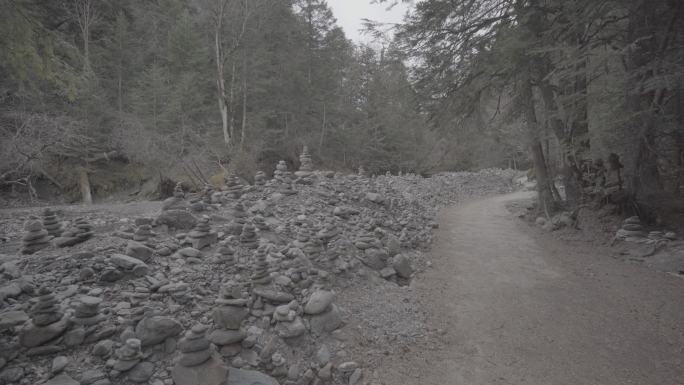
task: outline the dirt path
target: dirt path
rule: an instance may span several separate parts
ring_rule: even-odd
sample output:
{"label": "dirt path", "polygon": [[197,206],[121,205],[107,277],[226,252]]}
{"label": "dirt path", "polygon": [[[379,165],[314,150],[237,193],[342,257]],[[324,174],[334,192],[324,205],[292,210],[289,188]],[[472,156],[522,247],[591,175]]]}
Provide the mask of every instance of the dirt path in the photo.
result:
{"label": "dirt path", "polygon": [[505,207],[506,201],[530,198],[526,193],[516,193],[482,200],[446,210],[441,215],[440,224],[431,258],[434,265],[416,279],[414,289],[434,327],[441,330],[403,355],[387,357],[375,375],[376,380],[388,385],[482,385],[486,384],[593,385],[665,385],[684,384],[684,280],[609,258],[595,248],[579,245],[571,247],[529,227],[510,214]]}

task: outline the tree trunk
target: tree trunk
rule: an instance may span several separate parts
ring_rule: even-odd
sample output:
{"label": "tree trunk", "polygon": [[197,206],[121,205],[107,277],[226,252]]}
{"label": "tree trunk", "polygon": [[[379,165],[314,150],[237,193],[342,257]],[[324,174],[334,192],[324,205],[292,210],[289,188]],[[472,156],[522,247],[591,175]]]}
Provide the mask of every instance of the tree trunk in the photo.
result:
{"label": "tree trunk", "polygon": [[323,118],[319,143],[319,155],[322,151],[322,148],[324,143],[324,139],[326,124],[326,105],[324,101],[323,106]]}
{"label": "tree trunk", "polygon": [[91,188],[88,174],[86,169],[81,167],[78,170],[79,187],[80,189],[82,199],[82,203],[89,205],[93,203],[92,199]]}
{"label": "tree trunk", "polygon": [[224,54],[222,48],[222,36],[221,34],[223,18],[226,4],[225,1],[217,0],[218,7],[216,15],[214,35],[215,39],[215,55],[217,75],[216,81],[217,87],[217,100],[222,121],[222,130],[225,144],[230,146],[231,136],[229,131],[228,112],[228,108],[225,88],[224,67]]}
{"label": "tree trunk", "polygon": [[533,165],[537,182],[539,209],[543,211],[548,218],[554,208],[554,200],[551,185],[551,179],[549,175],[541,141],[539,138],[538,126],[538,122],[534,105],[534,97],[532,89],[532,84],[527,74],[521,83],[521,92],[520,96],[524,103],[524,115],[527,127],[527,132],[529,144],[529,148],[532,156]]}

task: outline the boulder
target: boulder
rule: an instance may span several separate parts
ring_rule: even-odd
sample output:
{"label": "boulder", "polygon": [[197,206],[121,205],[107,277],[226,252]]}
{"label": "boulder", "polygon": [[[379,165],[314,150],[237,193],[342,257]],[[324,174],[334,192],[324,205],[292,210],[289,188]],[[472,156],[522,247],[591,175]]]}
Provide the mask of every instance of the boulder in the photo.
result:
{"label": "boulder", "polygon": [[335,296],[333,292],[322,290],[316,290],[311,296],[304,307],[304,312],[307,314],[319,314],[327,310],[334,300]]}
{"label": "boulder", "polygon": [[172,210],[162,211],[156,219],[154,223],[158,226],[165,225],[170,228],[177,229],[189,230],[193,228],[197,223],[198,219],[188,211],[182,210],[170,209]]}
{"label": "boulder", "polygon": [[[188,367],[176,364],[171,373],[175,385],[224,385],[229,374],[228,368],[221,362],[212,358],[199,365]],[[236,385],[241,383],[228,382],[231,385]],[[243,383],[245,384],[254,385],[256,382]],[[232,373],[236,369],[230,369]],[[279,384],[276,381],[275,385]]]}
{"label": "boulder", "polygon": [[36,347],[44,344],[62,335],[66,330],[69,324],[68,316],[64,316],[58,321],[46,326],[36,326],[31,321],[27,322],[20,332],[20,342],[22,346],[30,348]]}
{"label": "boulder", "polygon": [[135,335],[141,342],[141,346],[149,346],[158,344],[170,337],[176,336],[181,333],[183,329],[181,324],[174,319],[168,317],[158,316],[144,317],[137,325],[135,329]]}
{"label": "boulder", "polygon": [[267,375],[257,371],[240,369],[234,368],[236,369],[231,369],[228,378],[228,385],[279,385],[277,380]]}

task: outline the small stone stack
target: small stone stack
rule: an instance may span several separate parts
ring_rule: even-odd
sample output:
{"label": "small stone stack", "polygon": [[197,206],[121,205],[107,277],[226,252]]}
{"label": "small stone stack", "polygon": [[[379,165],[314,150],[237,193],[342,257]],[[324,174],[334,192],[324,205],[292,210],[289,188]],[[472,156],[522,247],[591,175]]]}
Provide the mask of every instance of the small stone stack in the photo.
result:
{"label": "small stone stack", "polygon": [[223,264],[229,268],[235,266],[236,262],[234,254],[235,254],[235,250],[230,246],[229,242],[224,240],[224,241],[219,242],[219,246],[217,250],[217,254],[215,256],[218,262]]}
{"label": "small stone stack", "polygon": [[242,196],[243,190],[243,186],[241,183],[239,178],[232,172],[226,179],[226,194],[229,199],[238,199]]}
{"label": "small stone stack", "polygon": [[202,191],[202,201],[207,205],[212,204],[212,197],[214,193],[214,189],[213,188],[210,184],[205,184]]}
{"label": "small stone stack", "polygon": [[129,371],[138,364],[140,363],[142,357],[141,344],[141,340],[134,338],[129,338],[116,352],[117,359],[112,368],[117,374]]}
{"label": "small stone stack", "polygon": [[255,226],[250,222],[246,222],[243,227],[240,236],[240,242],[242,246],[248,249],[255,249],[259,246],[258,242],[258,238],[256,233]]}
{"label": "small stone stack", "polygon": [[254,179],[254,184],[257,186],[264,186],[266,183],[267,179],[266,174],[262,171],[258,171],[255,176]]}
{"label": "small stone stack", "polygon": [[275,168],[273,177],[276,181],[281,182],[283,182],[283,177],[284,179],[286,172],[287,174],[287,166],[286,161],[282,160],[277,163],[276,168]]}
{"label": "small stone stack", "polygon": [[74,220],[74,222],[71,227],[71,228],[64,232],[61,237],[55,239],[55,243],[60,247],[65,246],[72,246],[79,243],[83,242],[89,239],[93,236],[92,226],[86,219],[81,217]]}
{"label": "small stone stack", "polygon": [[180,357],[171,372],[173,381],[175,385],[219,385],[227,383],[228,369],[218,360],[212,356],[211,345],[205,336],[208,329],[207,325],[198,324],[192,327],[179,342],[179,348],[181,353]]}
{"label": "small stone stack", "polygon": [[145,224],[140,226],[136,229],[136,230],[133,236],[133,240],[139,242],[141,242],[145,243],[146,242],[151,238],[155,236],[151,229],[151,225]]}
{"label": "small stone stack", "polygon": [[313,172],[313,165],[311,157],[308,151],[308,147],[304,146],[303,150],[299,157],[300,165],[299,170],[294,175],[303,180],[309,180]]}
{"label": "small stone stack", "polygon": [[186,244],[190,244],[194,248],[198,250],[215,243],[218,241],[218,237],[217,233],[211,230],[211,226],[209,224],[209,218],[205,216],[199,220],[197,224],[193,230],[189,233],[184,242]]}
{"label": "small stone stack", "polygon": [[241,329],[241,323],[248,316],[247,304],[247,300],[242,297],[241,287],[235,281],[228,281],[222,287],[220,291],[219,296],[215,302],[217,306],[214,310],[212,314],[216,329],[209,336],[209,340],[219,347],[223,355],[231,355],[240,351],[239,344],[247,335]]}
{"label": "small stone stack", "polygon": [[51,237],[48,232],[44,227],[42,222],[36,217],[32,216],[29,220],[25,227],[27,234],[22,237],[22,247],[21,252],[24,254],[32,254],[50,245]]}
{"label": "small stone stack", "polygon": [[634,216],[628,218],[624,220],[622,227],[618,230],[616,234],[616,238],[630,242],[642,242],[647,236],[643,226],[638,216]]}
{"label": "small stone stack", "polygon": [[322,229],[316,233],[316,237],[324,243],[328,243],[334,238],[341,233],[341,229],[335,222],[333,217],[328,217],[325,221]]}
{"label": "small stone stack", "polygon": [[293,195],[297,193],[293,186],[293,183],[289,181],[285,182],[283,182],[278,190],[279,193],[286,196]]}
{"label": "small stone stack", "polygon": [[243,227],[247,221],[247,217],[248,215],[245,210],[242,202],[237,202],[234,207],[232,214],[233,220],[227,225],[226,232],[230,234],[238,236],[241,234]]}
{"label": "small stone stack", "polygon": [[361,164],[358,169],[357,176],[360,177],[364,178],[367,177],[367,173],[363,166]]}
{"label": "small stone stack", "polygon": [[267,245],[264,244],[260,245],[255,253],[255,270],[250,278],[253,286],[267,285],[271,282],[271,278],[269,272],[269,265],[267,259]]}
{"label": "small stone stack", "polygon": [[29,313],[31,319],[20,332],[20,343],[24,346],[30,348],[42,345],[56,338],[65,332],[68,326],[68,319],[59,308],[59,302],[52,292],[52,291],[45,287],[39,289],[38,302],[34,305]]}
{"label": "small stone stack", "polygon": [[300,306],[296,300],[293,300],[288,303],[283,305],[277,306],[273,314],[273,319],[276,323],[275,330],[279,337],[286,339],[295,338],[303,335],[306,331],[306,327],[298,314],[300,311]]}
{"label": "small stone stack", "polygon": [[81,296],[74,306],[75,310],[73,321],[75,323],[82,326],[91,326],[99,323],[105,319],[100,312],[100,305],[102,301],[101,298],[89,296]]}
{"label": "small stone stack", "polygon": [[310,316],[309,321],[311,327],[311,331],[315,334],[322,334],[325,332],[331,332],[340,327],[342,323],[341,315],[339,310],[333,303],[335,296],[333,292],[322,290],[316,290],[311,295],[304,307],[304,313]]}
{"label": "small stone stack", "polygon": [[173,196],[163,201],[161,209],[162,211],[171,210],[183,210],[188,208],[188,204],[185,201],[185,194],[182,187],[182,185],[179,181],[174,188]]}
{"label": "small stone stack", "polygon": [[265,219],[262,215],[258,214],[257,213],[251,220],[257,230],[262,231],[270,231],[270,227],[268,225],[265,221]]}
{"label": "small stone stack", "polygon": [[53,237],[57,237],[61,236],[62,230],[61,225],[58,220],[55,212],[49,208],[46,208],[43,212],[43,227],[47,230],[49,235]]}

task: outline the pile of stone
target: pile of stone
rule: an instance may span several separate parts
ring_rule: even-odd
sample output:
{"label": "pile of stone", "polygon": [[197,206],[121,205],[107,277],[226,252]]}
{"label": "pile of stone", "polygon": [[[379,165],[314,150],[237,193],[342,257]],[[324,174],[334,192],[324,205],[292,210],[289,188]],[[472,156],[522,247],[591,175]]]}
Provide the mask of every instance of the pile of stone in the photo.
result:
{"label": "pile of stone", "polygon": [[218,241],[218,234],[211,229],[209,222],[209,218],[205,216],[206,217],[201,218],[195,227],[188,235],[185,239],[184,244],[190,244],[194,249],[200,250],[205,247],[212,245]]}
{"label": "pile of stone", "polygon": [[223,365],[222,361],[213,356],[210,342],[206,339],[205,335],[208,329],[206,325],[199,324],[192,327],[179,342],[179,349],[181,354],[171,373],[175,385],[221,385],[226,383],[228,376],[228,368]]}
{"label": "pile of stone", "polygon": [[147,242],[150,238],[154,237],[155,235],[152,231],[152,227],[148,224],[143,224],[136,229],[133,236],[133,240],[139,242],[143,242],[143,243]]}
{"label": "pile of stone", "polygon": [[299,170],[294,173],[297,178],[297,182],[303,184],[313,184],[313,164],[311,156],[308,152],[308,147],[304,146],[303,150],[299,157],[300,165]]}
{"label": "pile of stone", "polygon": [[267,260],[268,245],[262,244],[257,249],[254,256],[255,260],[254,265],[254,269],[253,273],[250,278],[251,282],[253,286],[261,286],[269,284],[271,280],[269,269],[269,264]]}
{"label": "pile of stone", "polygon": [[122,373],[128,372],[141,362],[142,357],[141,342],[139,339],[133,338],[128,338],[125,342],[116,352],[117,359],[114,362],[112,368],[112,376],[116,376]]}
{"label": "pile of stone", "polygon": [[263,186],[266,184],[267,180],[266,174],[262,171],[258,171],[255,176],[254,178],[254,182],[255,186]]}
{"label": "pile of stone", "polygon": [[292,181],[291,174],[288,170],[287,164],[284,160],[280,160],[277,164],[274,173],[274,178],[277,182],[284,183],[289,183]]}
{"label": "pile of stone", "polygon": [[224,267],[230,268],[234,267],[236,263],[235,254],[235,250],[231,246],[229,240],[224,240],[219,243],[215,257],[216,261],[222,264],[226,266]]}
{"label": "pile of stone", "polygon": [[228,281],[222,286],[219,296],[215,302],[216,306],[212,313],[212,317],[214,321],[215,329],[209,334],[209,340],[219,348],[222,355],[226,357],[230,357],[234,356],[240,352],[241,348],[240,342],[246,338],[246,334],[241,328],[242,323],[249,314],[247,307],[248,302],[243,293],[240,285],[233,281]]}
{"label": "pile of stone", "polygon": [[75,245],[84,242],[93,236],[93,229],[91,224],[86,219],[81,217],[74,220],[74,222],[70,228],[62,233],[60,237],[54,239],[55,244],[59,247],[66,247]]}
{"label": "pile of stone", "polygon": [[616,232],[616,238],[622,240],[629,242],[640,243],[644,243],[648,241],[647,234],[638,216],[633,216],[624,220],[621,228]]}
{"label": "pile of stone", "polygon": [[46,287],[41,287],[38,293],[39,295],[37,303],[31,309],[30,314],[30,320],[22,328],[19,334],[21,345],[28,348],[34,348],[42,345],[49,344],[63,334],[69,325],[68,317],[61,311],[58,300],[52,292]]}
{"label": "pile of stone", "polygon": [[258,239],[255,226],[250,222],[246,222],[243,227],[240,236],[240,244],[244,247],[248,249],[256,249],[259,245]]}
{"label": "pile of stone", "polygon": [[226,233],[234,235],[239,236],[242,232],[243,227],[247,221],[248,214],[246,213],[242,202],[237,202],[234,206],[231,214],[232,218],[231,222],[226,226]]}
{"label": "pile of stone", "polygon": [[335,297],[334,292],[323,290],[316,290],[311,295],[305,305],[303,310],[309,317],[309,322],[312,332],[319,335],[325,333],[329,333],[339,328],[342,324],[342,319],[339,309],[333,304]]}
{"label": "pile of stone", "polygon": [[22,238],[22,248],[21,250],[22,254],[32,254],[49,246],[52,238],[44,227],[43,223],[36,217],[30,217],[24,229],[28,232]]}
{"label": "pile of stone", "polygon": [[43,212],[43,226],[47,231],[49,235],[53,237],[57,237],[61,236],[62,231],[62,227],[57,218],[57,214],[49,208],[45,208]]}
{"label": "pile of stone", "polygon": [[225,196],[229,199],[233,200],[238,199],[242,196],[243,192],[243,186],[240,181],[239,177],[232,173],[227,177],[226,184],[226,191]]}
{"label": "pile of stone", "polygon": [[185,200],[185,194],[182,185],[179,181],[174,188],[172,197],[168,198],[162,202],[162,211],[171,210],[185,210],[189,208],[188,204]]}
{"label": "pile of stone", "polygon": [[73,322],[78,325],[87,327],[95,325],[103,321],[104,317],[100,312],[100,305],[102,302],[101,298],[90,296],[85,296],[85,295],[78,298],[78,299],[74,306],[74,313]]}

